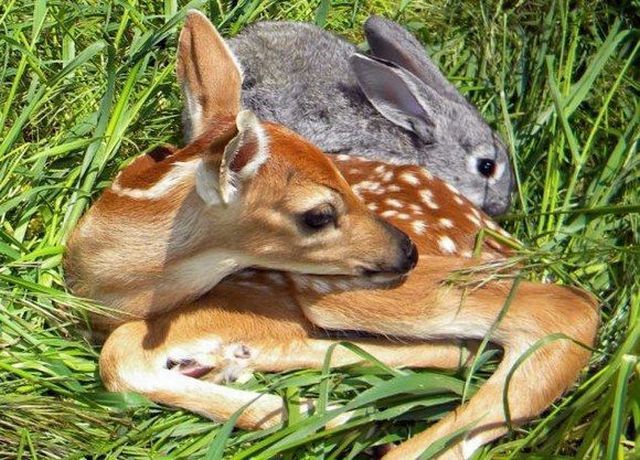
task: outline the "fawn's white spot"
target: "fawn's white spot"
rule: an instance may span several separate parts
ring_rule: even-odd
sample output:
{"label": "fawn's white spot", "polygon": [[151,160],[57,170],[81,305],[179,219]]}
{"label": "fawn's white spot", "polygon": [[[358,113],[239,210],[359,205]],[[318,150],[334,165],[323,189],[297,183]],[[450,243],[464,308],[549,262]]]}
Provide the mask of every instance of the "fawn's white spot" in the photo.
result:
{"label": "fawn's white spot", "polygon": [[382,178],[382,181],[385,182],[389,182],[393,179],[394,175],[393,171],[388,171],[386,172],[385,172]]}
{"label": "fawn's white spot", "polygon": [[463,199],[459,196],[458,195],[454,196],[454,201],[459,205],[463,205],[464,203]]}
{"label": "fawn's white spot", "polygon": [[465,215],[468,219],[470,221],[476,226],[479,227],[481,223],[480,219],[474,215],[470,213],[465,214]]}
{"label": "fawn's white spot", "polygon": [[434,176],[427,170],[425,169],[421,169],[421,172],[424,177],[429,181],[433,180]]}
{"label": "fawn's white spot", "polygon": [[492,230],[497,231],[499,227],[498,228],[497,224],[492,221],[488,219],[483,219],[483,221],[484,225],[485,225]]}
{"label": "fawn's white spot", "polygon": [[395,210],[386,210],[380,214],[381,217],[386,218],[396,217],[398,214],[399,213]]}
{"label": "fawn's white spot", "polygon": [[428,189],[424,189],[419,192],[422,202],[427,206],[432,209],[438,209],[439,205],[434,201],[434,197],[432,191]]}
{"label": "fawn's white spot", "polygon": [[373,181],[363,181],[352,186],[352,190],[353,190],[355,194],[359,195],[361,192],[366,191],[379,195],[385,193],[384,189],[379,182]]}
{"label": "fawn's white spot", "polygon": [[444,228],[453,228],[454,226],[453,222],[450,219],[446,218],[440,218],[439,221],[440,226],[441,226]]}
{"label": "fawn's white spot", "polygon": [[418,235],[422,235],[425,233],[427,226],[426,222],[425,222],[421,220],[416,220],[411,223],[411,224],[413,231]]}
{"label": "fawn's white spot", "polygon": [[410,172],[405,172],[400,175],[400,179],[409,184],[415,186],[419,185],[420,181],[419,179],[414,173]]}
{"label": "fawn's white spot", "polygon": [[456,245],[452,239],[450,237],[446,236],[441,236],[439,239],[438,244],[440,249],[443,253],[450,254],[455,253],[456,249]]}
{"label": "fawn's white spot", "polygon": [[397,199],[389,198],[385,200],[385,203],[391,207],[396,208],[401,208],[404,206],[403,202]]}
{"label": "fawn's white spot", "polygon": [[460,195],[460,193],[458,189],[454,186],[446,182],[444,182],[444,184],[450,191],[456,195]]}

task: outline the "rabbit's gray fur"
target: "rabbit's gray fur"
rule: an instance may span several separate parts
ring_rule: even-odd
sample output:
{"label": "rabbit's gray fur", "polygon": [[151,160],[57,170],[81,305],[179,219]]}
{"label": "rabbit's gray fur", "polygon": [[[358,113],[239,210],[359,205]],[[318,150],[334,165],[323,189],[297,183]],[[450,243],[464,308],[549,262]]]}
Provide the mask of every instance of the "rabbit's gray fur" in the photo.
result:
{"label": "rabbit's gray fur", "polygon": [[[364,25],[372,56],[359,55],[355,46],[311,24],[288,22],[264,22],[254,24],[228,43],[244,70],[243,105],[257,113],[262,119],[280,123],[296,131],[326,151],[353,154],[398,163],[413,163],[426,166],[430,171],[458,188],[466,197],[492,215],[504,213],[508,209],[513,185],[512,173],[505,147],[474,107],[465,100],[432,63],[417,40],[398,24],[380,17],[370,17]],[[487,179],[478,172],[479,158],[493,159],[497,164],[495,177]]]}

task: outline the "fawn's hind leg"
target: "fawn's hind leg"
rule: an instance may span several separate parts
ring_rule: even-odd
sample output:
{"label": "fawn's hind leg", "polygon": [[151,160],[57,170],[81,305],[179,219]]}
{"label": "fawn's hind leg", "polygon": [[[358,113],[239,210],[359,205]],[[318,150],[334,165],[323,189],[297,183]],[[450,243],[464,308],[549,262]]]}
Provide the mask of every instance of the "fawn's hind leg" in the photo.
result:
{"label": "fawn's hind leg", "polygon": [[[464,366],[474,351],[452,342],[410,343],[399,343],[378,339],[357,339],[348,341],[390,367],[404,367],[454,369]],[[250,355],[247,367],[254,371],[275,372],[304,368],[321,368],[331,347],[339,343],[337,339],[299,338],[289,342],[263,341],[242,341]],[[331,367],[337,367],[367,362],[362,357],[341,345],[336,345],[331,356]]]}
{"label": "fawn's hind leg", "polygon": [[194,343],[180,344],[171,344],[167,347],[162,346],[149,349],[145,347],[145,337],[148,331],[147,325],[142,320],[123,324],[112,333],[104,344],[100,357],[100,372],[105,386],[112,391],[130,391],[142,394],[155,402],[182,408],[200,414],[217,421],[224,422],[244,406],[247,406],[238,419],[236,425],[245,429],[258,429],[267,428],[278,424],[286,418],[282,399],[276,395],[264,394],[236,389],[195,378],[209,367],[217,364],[213,361],[226,353],[225,344],[214,334],[203,335],[195,339]]}
{"label": "fawn's hind leg", "polygon": [[[237,421],[237,426],[247,429],[261,429],[276,425],[286,419],[286,407],[279,396],[240,390],[213,383],[233,380],[250,371],[281,371],[302,368],[322,368],[327,350],[337,341],[297,336],[290,340],[285,336],[278,341],[279,334],[269,338],[262,334],[257,338],[246,337],[241,343],[224,332],[229,328],[210,326],[194,335],[190,327],[180,340],[177,335],[169,335],[160,345],[150,346],[144,340],[153,330],[153,322],[136,321],[121,325],[113,332],[104,345],[100,358],[100,370],[105,386],[112,391],[131,391],[141,393],[156,402],[186,409],[218,421],[226,421],[243,406],[248,405]],[[391,366],[458,368],[465,359],[463,347],[451,344],[402,344],[373,340],[353,341],[364,350]],[[363,362],[362,358],[339,345],[333,352],[332,366],[340,366]],[[314,406],[314,401],[308,401],[300,407],[305,413]],[[344,420],[344,416],[330,424],[334,425]]]}
{"label": "fawn's hind leg", "polygon": [[[338,367],[368,362],[355,352],[341,345],[338,340],[313,338],[297,338],[286,342],[272,338],[265,340],[264,336],[257,339],[247,337],[241,342],[222,343],[217,340],[209,341],[196,338],[189,342],[174,346],[167,346],[164,351],[169,369],[189,376],[219,383],[226,383],[245,380],[254,372],[279,372],[297,369],[321,369],[332,346],[330,366]],[[376,339],[359,339],[348,341],[388,366],[395,367],[403,367],[449,369],[457,369],[467,364],[473,355],[473,350],[462,345],[444,342],[416,343],[398,343]]]}

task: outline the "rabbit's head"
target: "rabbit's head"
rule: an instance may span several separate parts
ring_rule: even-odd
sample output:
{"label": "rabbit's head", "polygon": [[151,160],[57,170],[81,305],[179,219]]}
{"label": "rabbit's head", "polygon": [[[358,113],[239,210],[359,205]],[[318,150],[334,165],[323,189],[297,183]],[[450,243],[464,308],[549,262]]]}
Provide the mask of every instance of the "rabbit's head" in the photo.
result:
{"label": "rabbit's head", "polygon": [[492,215],[503,214],[508,208],[514,183],[512,170],[505,146],[472,105],[445,78],[427,56],[418,41],[399,25],[383,18],[372,16],[365,24],[365,32],[372,56],[356,55],[351,56],[351,65],[362,91],[379,113],[421,140],[416,145],[428,145],[420,162],[440,172],[440,177],[456,187],[469,199]]}

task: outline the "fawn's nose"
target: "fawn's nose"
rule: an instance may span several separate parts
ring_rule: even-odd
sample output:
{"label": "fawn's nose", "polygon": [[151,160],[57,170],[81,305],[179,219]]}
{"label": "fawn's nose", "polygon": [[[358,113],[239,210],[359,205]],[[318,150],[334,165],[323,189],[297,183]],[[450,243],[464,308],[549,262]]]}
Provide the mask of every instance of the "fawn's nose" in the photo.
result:
{"label": "fawn's nose", "polygon": [[417,248],[414,242],[403,232],[392,225],[385,222],[384,224],[386,225],[393,238],[397,243],[396,255],[393,262],[385,264],[381,267],[381,271],[400,274],[405,274],[412,270],[416,265],[419,257]]}
{"label": "fawn's nose", "polygon": [[418,259],[418,252],[417,248],[415,244],[408,236],[404,235],[403,241],[401,243],[401,250],[403,257],[401,261],[398,265],[398,273],[406,273],[412,270],[417,265]]}

